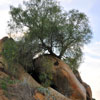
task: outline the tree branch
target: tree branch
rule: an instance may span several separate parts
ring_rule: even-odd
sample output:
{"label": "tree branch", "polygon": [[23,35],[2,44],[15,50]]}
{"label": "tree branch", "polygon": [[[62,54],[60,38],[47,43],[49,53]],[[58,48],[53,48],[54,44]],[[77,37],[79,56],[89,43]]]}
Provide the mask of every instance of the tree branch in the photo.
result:
{"label": "tree branch", "polygon": [[74,40],[70,41],[67,45],[66,43],[66,47],[65,45],[64,48],[63,47],[60,53],[59,58],[61,58],[64,54],[67,48],[70,48],[68,47],[72,45],[71,44],[76,40]]}

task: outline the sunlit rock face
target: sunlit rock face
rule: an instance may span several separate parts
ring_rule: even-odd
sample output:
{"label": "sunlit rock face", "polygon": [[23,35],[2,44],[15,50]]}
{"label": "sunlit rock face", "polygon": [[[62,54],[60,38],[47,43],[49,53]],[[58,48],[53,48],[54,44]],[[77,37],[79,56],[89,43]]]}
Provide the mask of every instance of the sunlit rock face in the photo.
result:
{"label": "sunlit rock face", "polygon": [[66,64],[61,60],[53,56],[49,55],[46,55],[42,56],[37,59],[36,58],[35,64],[37,67],[37,71],[42,71],[43,67],[46,67],[41,65],[44,65],[45,62],[48,62],[48,58],[50,62],[51,60],[50,64],[53,66],[51,66],[53,75],[53,81],[55,85],[56,86],[58,91],[67,97],[73,100],[86,100],[86,91],[84,87],[78,80],[72,71],[67,64]]}

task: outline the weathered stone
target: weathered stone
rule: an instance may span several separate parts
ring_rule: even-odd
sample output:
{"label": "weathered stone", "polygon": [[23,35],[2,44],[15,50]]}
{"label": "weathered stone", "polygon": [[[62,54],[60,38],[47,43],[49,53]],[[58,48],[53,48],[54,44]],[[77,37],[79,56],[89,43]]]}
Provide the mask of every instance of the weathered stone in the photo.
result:
{"label": "weathered stone", "polygon": [[[35,67],[40,70],[38,71],[41,71],[42,70],[44,66],[43,66],[44,64],[42,63],[46,63],[48,60],[49,58],[49,61],[52,61],[50,62],[52,66],[51,66],[53,74],[53,79],[54,83],[56,86],[58,91],[67,97],[72,99],[73,100],[86,100],[86,91],[84,87],[78,80],[75,76],[71,69],[70,69],[68,65],[61,60],[53,56],[49,55],[46,55],[42,56],[37,59],[36,58],[35,65],[39,65]],[[56,64],[55,66],[55,62],[58,62],[57,66]],[[45,57],[45,61],[44,59]]]}
{"label": "weathered stone", "polygon": [[8,76],[8,75],[1,71],[0,72],[0,78],[7,78]]}
{"label": "weathered stone", "polygon": [[8,100],[8,99],[4,94],[4,92],[1,88],[0,91],[0,100]]}
{"label": "weathered stone", "polygon": [[4,94],[2,89],[0,89],[0,96]]}
{"label": "weathered stone", "polygon": [[[44,95],[41,93],[37,92],[36,94],[35,92],[34,98],[37,100],[46,100]],[[49,98],[49,100],[50,100],[50,99]]]}
{"label": "weathered stone", "polygon": [[36,91],[34,95],[34,98],[38,100],[38,99],[41,100],[49,100],[47,99],[52,100],[73,100],[71,99],[70,99],[61,94],[55,90],[49,87],[48,89],[50,93],[48,96],[48,94],[46,95],[40,92]]}
{"label": "weathered stone", "polygon": [[0,96],[0,100],[10,100],[6,97],[4,96],[6,95],[1,95],[3,96]]}
{"label": "weathered stone", "polygon": [[[26,72],[25,71],[20,65],[20,70],[18,71],[19,75],[18,73],[19,76],[18,76],[21,81],[26,83],[30,85],[31,87],[36,88],[40,87],[41,85],[37,82],[33,79],[35,78],[31,78],[33,77],[31,76]],[[56,100],[71,100],[69,99],[60,93],[51,88],[48,88],[52,96],[55,96]],[[41,94],[38,94],[38,96],[41,95],[43,98],[43,95]],[[41,98],[40,100],[42,100]],[[46,96],[45,97],[46,99]]]}
{"label": "weathered stone", "polygon": [[92,100],[92,93],[91,89],[89,85],[83,81],[78,71],[76,71],[78,70],[74,71],[74,73],[77,78],[81,84],[85,87],[86,91],[86,100]]}
{"label": "weathered stone", "polygon": [[[56,100],[73,100],[63,95],[63,94],[62,94],[57,91],[55,89],[49,87],[48,89],[50,90],[51,96],[54,96]],[[74,99],[73,99],[74,100]]]}
{"label": "weathered stone", "polygon": [[90,86],[84,82],[82,83],[86,90],[86,94],[87,100],[92,100],[92,92]]}

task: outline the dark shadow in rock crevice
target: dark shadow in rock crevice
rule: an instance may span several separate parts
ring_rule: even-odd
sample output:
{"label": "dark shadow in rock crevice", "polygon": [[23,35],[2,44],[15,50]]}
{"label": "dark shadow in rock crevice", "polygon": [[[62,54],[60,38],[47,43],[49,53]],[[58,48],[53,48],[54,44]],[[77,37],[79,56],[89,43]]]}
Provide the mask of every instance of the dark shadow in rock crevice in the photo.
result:
{"label": "dark shadow in rock crevice", "polygon": [[37,82],[41,84],[39,77],[39,73],[35,72],[37,71],[31,70],[27,72],[37,81]]}
{"label": "dark shadow in rock crevice", "polygon": [[[41,82],[39,78],[39,73],[35,71],[31,71],[33,70],[27,72],[39,83],[40,85],[41,83]],[[52,88],[56,90],[57,92],[58,90],[57,86],[53,83],[49,86]]]}

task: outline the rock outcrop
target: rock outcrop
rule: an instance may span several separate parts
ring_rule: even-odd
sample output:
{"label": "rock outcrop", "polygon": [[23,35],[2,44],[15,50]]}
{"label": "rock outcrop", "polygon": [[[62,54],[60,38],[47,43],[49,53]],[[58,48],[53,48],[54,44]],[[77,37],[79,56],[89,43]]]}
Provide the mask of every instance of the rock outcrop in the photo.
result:
{"label": "rock outcrop", "polygon": [[86,100],[92,100],[92,91],[89,85],[83,81],[78,71],[76,71],[78,70],[74,71],[74,73],[76,77],[79,81],[85,88],[86,92]]}
{"label": "rock outcrop", "polygon": [[[18,67],[17,74],[17,78],[15,78],[11,77],[5,68],[8,68],[7,63],[3,57],[1,53],[3,49],[3,43],[8,39],[7,37],[0,40],[0,80],[4,79],[8,77],[10,77],[11,82],[16,79],[20,81],[17,83],[16,84],[15,80],[13,84],[8,84],[9,82],[7,84],[7,85],[2,84],[2,82],[0,82],[0,100],[34,100],[48,100],[48,98],[51,100],[92,100],[92,95],[91,88],[87,84],[83,82],[78,72],[77,75],[75,72],[75,75],[66,63],[65,63],[61,60],[53,56],[49,55],[40,56],[40,57],[34,60],[34,64],[38,73],[43,70],[46,65],[48,69],[47,62],[50,61],[48,64],[49,64],[50,69],[52,72],[53,78],[53,82],[56,87],[56,89],[51,87],[46,88],[49,92],[46,91],[46,93],[44,92],[45,88],[43,88],[41,84],[36,81],[30,74],[26,72],[24,68],[20,64],[16,64],[14,65]],[[25,99],[22,92],[24,92],[24,94],[31,94],[30,96],[32,97]],[[40,88],[44,89],[42,92],[37,89]],[[8,86],[8,90],[6,91],[5,89],[7,88],[4,86]],[[26,83],[28,86],[29,87],[25,86]],[[6,96],[8,95],[14,95],[12,96]],[[20,97],[17,98],[18,94]],[[28,95],[27,97],[29,97]],[[17,90],[18,89],[20,90]],[[16,94],[13,94],[14,93]]]}
{"label": "rock outcrop", "polygon": [[[48,62],[48,58],[50,62],[51,60],[50,64],[51,62],[52,64],[53,80],[55,85],[56,85],[58,91],[67,97],[73,100],[86,100],[86,91],[84,87],[78,80],[75,76],[74,74],[68,66],[67,64],[66,64],[61,60],[57,58],[50,55],[44,55],[46,56],[42,56],[37,59],[36,58],[35,65],[39,65],[37,67],[37,71],[41,71],[45,66],[41,66],[45,64],[42,64]],[[54,64],[57,63],[59,64]]]}

